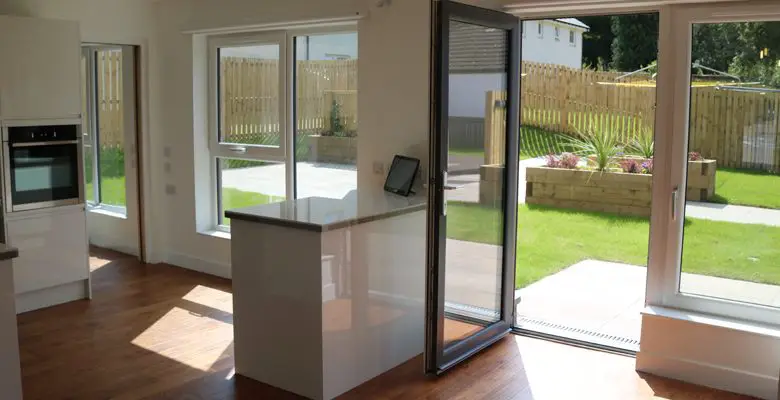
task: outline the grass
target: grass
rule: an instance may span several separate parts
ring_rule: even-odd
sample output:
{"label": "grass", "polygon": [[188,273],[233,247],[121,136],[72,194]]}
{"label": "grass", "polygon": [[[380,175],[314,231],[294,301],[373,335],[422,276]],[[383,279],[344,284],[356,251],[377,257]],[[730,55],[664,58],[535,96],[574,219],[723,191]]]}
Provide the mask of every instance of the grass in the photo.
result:
{"label": "grass", "polygon": [[[639,265],[646,265],[648,246],[649,222],[646,218],[631,217],[521,205],[518,209],[518,230],[516,286],[521,288],[585,259],[593,259]],[[683,272],[780,285],[780,269],[775,265],[780,256],[780,228],[766,226],[688,219],[686,223],[683,256]],[[487,223],[499,217],[497,210],[483,207],[477,204],[450,202],[448,206],[448,238],[497,245],[496,224]]]}
{"label": "grass", "polygon": [[780,194],[777,188],[780,188],[780,176],[765,172],[722,168],[718,168],[716,174],[716,187],[715,191],[716,195],[711,201],[717,203],[743,205],[775,209],[780,209]]}

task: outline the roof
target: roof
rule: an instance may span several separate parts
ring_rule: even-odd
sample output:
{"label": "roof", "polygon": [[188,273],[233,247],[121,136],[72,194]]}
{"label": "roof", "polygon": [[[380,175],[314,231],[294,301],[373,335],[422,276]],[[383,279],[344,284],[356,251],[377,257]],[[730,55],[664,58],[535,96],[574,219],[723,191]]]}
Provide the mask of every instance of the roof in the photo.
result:
{"label": "roof", "polygon": [[582,28],[588,30],[589,30],[589,26],[585,24],[581,21],[575,18],[559,18],[554,20],[560,22],[570,25]]}
{"label": "roof", "polygon": [[504,31],[475,25],[452,21],[450,25],[450,58],[449,63],[451,72],[500,72],[506,70],[506,61],[508,49],[507,36]]}
{"label": "roof", "polygon": [[[509,45],[506,41],[506,36],[503,31],[470,24],[452,21],[450,25],[450,71],[457,73],[481,73],[502,72],[506,70],[506,59]],[[588,26],[574,18],[561,18],[554,21],[588,30]]]}

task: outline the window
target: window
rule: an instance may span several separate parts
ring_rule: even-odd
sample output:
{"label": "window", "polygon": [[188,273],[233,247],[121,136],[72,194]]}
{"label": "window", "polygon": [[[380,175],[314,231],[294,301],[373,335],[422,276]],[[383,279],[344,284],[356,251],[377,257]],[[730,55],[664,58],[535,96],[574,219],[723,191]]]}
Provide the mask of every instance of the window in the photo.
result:
{"label": "window", "polygon": [[571,45],[575,45],[576,43],[576,39],[575,32],[572,30],[570,30],[569,33],[569,42]]}
{"label": "window", "polygon": [[209,126],[209,154],[213,193],[211,203],[213,220],[210,224],[222,230],[229,230],[230,220],[223,217],[226,209],[266,204],[294,198],[318,197],[343,198],[357,187],[357,175],[355,166],[357,147],[357,33],[341,27],[314,31],[293,30],[213,37],[209,39],[210,97]]}
{"label": "window", "polygon": [[558,41],[560,40],[560,28],[556,26],[555,25],[554,30],[555,40]]}
{"label": "window", "polygon": [[211,41],[212,66],[216,74],[212,74],[212,90],[214,95],[212,131],[209,148],[215,167],[213,180],[216,185],[216,225],[227,229],[230,220],[224,218],[224,211],[228,209],[269,203],[286,199],[289,183],[284,162],[288,127],[283,122],[285,118],[285,101],[286,35],[282,32],[256,35],[219,38]]}
{"label": "window", "polygon": [[542,21],[538,21],[537,24],[538,37],[541,38],[543,37],[543,26]]}
{"label": "window", "polygon": [[86,201],[90,207],[102,207],[114,212],[126,215],[127,195],[125,164],[125,142],[124,115],[127,106],[123,100],[123,53],[122,48],[102,47],[85,47],[82,52],[83,94],[82,110],[84,135],[83,140],[83,157]]}

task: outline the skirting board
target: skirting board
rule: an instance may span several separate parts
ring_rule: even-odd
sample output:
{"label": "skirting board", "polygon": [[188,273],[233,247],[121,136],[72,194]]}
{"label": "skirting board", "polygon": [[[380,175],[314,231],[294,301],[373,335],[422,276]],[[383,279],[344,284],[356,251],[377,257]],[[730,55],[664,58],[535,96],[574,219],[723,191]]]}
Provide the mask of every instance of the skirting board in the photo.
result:
{"label": "skirting board", "polygon": [[70,302],[89,298],[88,280],[83,280],[62,285],[30,292],[22,293],[16,295],[16,313],[19,314],[26,312]]}
{"label": "skirting board", "polygon": [[169,251],[166,263],[183,268],[192,270],[228,279],[232,278],[231,266],[220,262],[198,258],[183,254]]}
{"label": "skirting board", "polygon": [[638,371],[713,388],[770,400],[780,399],[778,395],[778,379],[749,373],[744,371],[733,370],[718,366],[697,363],[693,361],[659,355],[644,353],[640,351],[637,355],[636,369]]}

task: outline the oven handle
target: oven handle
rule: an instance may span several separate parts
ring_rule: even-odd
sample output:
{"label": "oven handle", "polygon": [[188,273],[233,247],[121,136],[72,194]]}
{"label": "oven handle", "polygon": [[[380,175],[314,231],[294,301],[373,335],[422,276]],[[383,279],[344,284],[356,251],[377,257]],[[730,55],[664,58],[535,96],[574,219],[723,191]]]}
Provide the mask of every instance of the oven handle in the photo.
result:
{"label": "oven handle", "polygon": [[78,144],[80,140],[74,140],[60,141],[38,142],[12,143],[10,147],[33,147],[46,146],[59,145]]}

